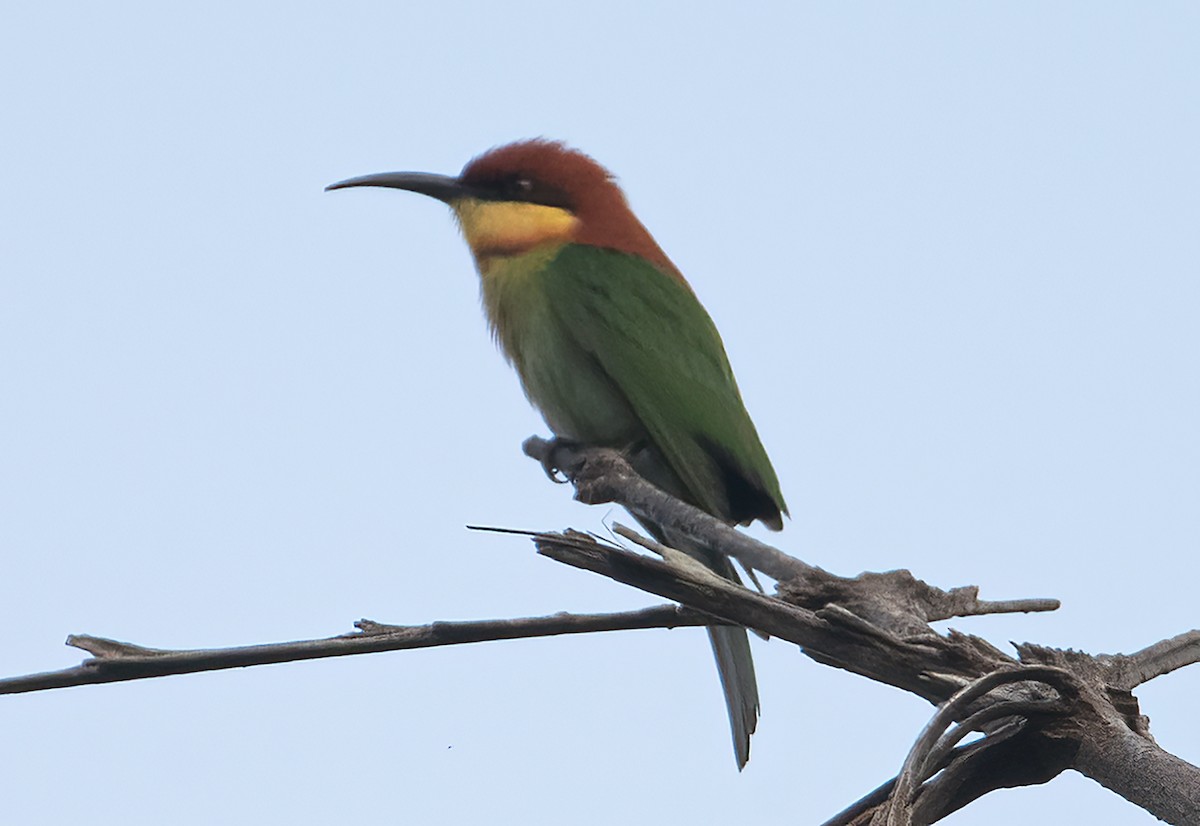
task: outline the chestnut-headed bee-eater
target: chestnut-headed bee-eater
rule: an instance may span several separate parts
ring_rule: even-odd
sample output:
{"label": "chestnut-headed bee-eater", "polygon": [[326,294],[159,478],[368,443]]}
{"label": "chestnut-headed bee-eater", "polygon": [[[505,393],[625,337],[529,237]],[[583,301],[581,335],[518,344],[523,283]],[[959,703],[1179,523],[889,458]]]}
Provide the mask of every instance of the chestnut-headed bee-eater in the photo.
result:
{"label": "chestnut-headed bee-eater", "polygon": [[[642,476],[671,494],[733,525],[757,520],[778,531],[787,511],[777,478],[741,398],[718,331],[685,279],[630,209],[612,175],[591,158],[556,141],[528,140],[497,147],[470,161],[457,177],[408,172],[367,175],[332,184],[328,189],[370,186],[408,190],[438,199],[452,207],[481,276],[483,305],[495,339],[518,373],[526,394],[557,437],[579,443],[620,448]],[[725,696],[739,769],[746,764],[760,708],[747,631],[735,625],[708,628]],[[739,580],[729,559],[642,521],[659,540],[694,556],[720,575]]]}

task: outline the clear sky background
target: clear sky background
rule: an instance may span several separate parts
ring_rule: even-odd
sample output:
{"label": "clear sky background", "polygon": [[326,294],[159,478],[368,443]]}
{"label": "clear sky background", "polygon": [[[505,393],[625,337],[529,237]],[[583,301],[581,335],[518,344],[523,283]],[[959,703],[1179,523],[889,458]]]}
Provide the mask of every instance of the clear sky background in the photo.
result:
{"label": "clear sky background", "polygon": [[[938,586],[980,585],[986,598],[1061,597],[1060,613],[956,621],[984,637],[1125,653],[1196,626],[1200,504],[1200,13],[1193,3],[766,4],[734,12],[733,6],[512,3],[7,4],[0,53],[0,676],[67,667],[82,657],[61,644],[67,633],[92,633],[159,647],[221,646],[341,634],[360,616],[397,623],[639,608],[654,598],[538,557],[524,539],[466,532],[464,524],[601,530],[619,511],[579,505],[518,450],[522,438],[546,430],[487,337],[470,259],[443,205],[396,191],[321,192],[338,178],[400,168],[454,173],[474,154],[512,139],[542,135],[570,140],[618,173],[637,212],[690,280],[716,320],[793,512],[780,547],[841,574],[906,567]],[[339,659],[0,698],[2,819],[16,824],[817,823],[895,773],[932,708],[913,696],[812,663],[784,642],[755,643],[764,710],[749,769],[737,774],[705,633],[692,629],[511,642]],[[1043,787],[993,794],[945,822],[958,825],[1024,822],[1152,823],[1154,819],[1077,774]],[[1161,745],[1200,762],[1199,668],[1138,691]]]}

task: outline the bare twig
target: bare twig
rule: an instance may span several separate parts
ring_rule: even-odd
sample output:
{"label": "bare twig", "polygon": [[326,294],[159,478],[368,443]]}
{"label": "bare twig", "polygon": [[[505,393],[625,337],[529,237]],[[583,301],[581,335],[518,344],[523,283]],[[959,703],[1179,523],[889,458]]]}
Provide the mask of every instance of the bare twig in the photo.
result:
{"label": "bare twig", "polygon": [[943,590],[918,579],[905,569],[880,573],[868,572],[852,578],[841,577],[817,568],[812,575],[783,582],[778,587],[779,596],[789,602],[815,608],[838,603],[877,624],[884,625],[899,633],[929,633],[928,623],[954,617],[1004,613],[1058,610],[1060,601],[1052,599],[1031,599],[996,601],[979,600],[977,586],[968,586]]}
{"label": "bare twig", "polygon": [[592,536],[574,531],[540,534],[535,540],[539,553],[563,563],[597,573],[687,605],[691,602],[705,604],[705,611],[718,618],[757,629],[773,635],[786,634],[783,638],[799,644],[812,632],[825,625],[811,612],[761,594],[714,574],[702,565],[681,565],[643,555],[598,541]]}
{"label": "bare twig", "polygon": [[1150,680],[1186,666],[1200,662],[1200,630],[1192,630],[1154,644],[1129,655],[1115,655],[1099,658],[1106,661],[1113,673],[1108,679],[1111,684],[1126,690],[1130,690]]}
{"label": "bare twig", "polygon": [[94,656],[75,668],[0,679],[0,694],[9,694],[294,661],[488,641],[607,631],[711,625],[714,618],[674,605],[663,605],[636,611],[585,615],[561,613],[544,617],[463,622],[437,622],[422,626],[385,625],[364,619],[356,624],[358,631],[330,638],[216,649],[174,650],[155,649],[81,634],[68,637],[67,644],[86,651]]}
{"label": "bare twig", "polygon": [[947,602],[944,615],[931,615],[927,618],[931,621],[960,617],[1015,613],[1030,613],[1056,611],[1062,606],[1058,599],[1039,598],[995,601],[977,599],[977,589],[971,588],[954,589],[947,593],[952,596],[959,597],[959,592],[969,592],[962,595],[968,598],[958,598],[951,602]]}

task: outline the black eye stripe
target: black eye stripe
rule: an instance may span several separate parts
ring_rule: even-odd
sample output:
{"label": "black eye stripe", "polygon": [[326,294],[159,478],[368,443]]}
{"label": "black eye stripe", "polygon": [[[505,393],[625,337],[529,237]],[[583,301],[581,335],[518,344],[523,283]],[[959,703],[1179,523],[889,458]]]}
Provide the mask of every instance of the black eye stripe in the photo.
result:
{"label": "black eye stripe", "polygon": [[564,192],[555,187],[544,184],[531,176],[520,173],[513,173],[504,177],[477,185],[478,190],[483,197],[496,200],[512,200],[570,209],[571,205]]}

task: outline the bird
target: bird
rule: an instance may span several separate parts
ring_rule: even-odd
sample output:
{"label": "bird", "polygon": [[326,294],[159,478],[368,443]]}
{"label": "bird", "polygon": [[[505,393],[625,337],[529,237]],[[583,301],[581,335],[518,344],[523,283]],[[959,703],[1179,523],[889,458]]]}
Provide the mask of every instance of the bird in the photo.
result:
{"label": "bird", "polygon": [[[480,275],[482,303],[494,340],[517,373],[526,395],[558,440],[621,449],[639,474],[668,493],[730,524],[746,525],[756,520],[777,531],[788,512],[776,474],[742,399],[717,328],[690,285],[631,209],[613,174],[584,153],[558,141],[537,138],[497,146],[470,160],[457,176],[415,172],[378,173],[343,180],[326,188],[384,187],[410,191],[442,201],[452,209]],[[725,698],[738,770],[744,769],[761,708],[747,629],[727,624],[708,627]],[[654,538],[689,554],[723,577],[741,582],[729,558],[637,517]]]}

